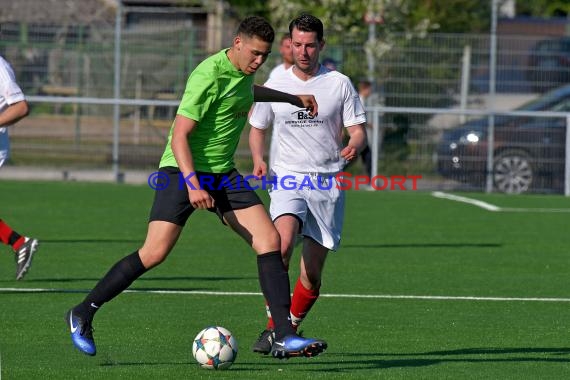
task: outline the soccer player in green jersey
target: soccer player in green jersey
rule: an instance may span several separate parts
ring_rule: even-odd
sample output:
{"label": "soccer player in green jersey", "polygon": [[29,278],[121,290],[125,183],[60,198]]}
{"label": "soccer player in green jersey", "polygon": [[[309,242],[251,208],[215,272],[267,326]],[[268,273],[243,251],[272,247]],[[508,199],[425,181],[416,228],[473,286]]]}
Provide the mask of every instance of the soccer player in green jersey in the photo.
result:
{"label": "soccer player in green jersey", "polygon": [[217,213],[221,220],[239,234],[256,251],[260,287],[270,306],[275,325],[275,336],[271,352],[274,357],[316,356],[327,348],[326,342],[318,339],[304,338],[297,335],[291,324],[289,313],[290,305],[290,283],[280,255],[280,237],[260,200],[234,167],[233,157],[249,111],[254,101],[274,101],[288,102],[307,109],[314,114],[318,111],[313,95],[293,95],[253,85],[254,74],[268,57],[274,37],[274,30],[264,18],[253,16],[243,20],[240,24],[231,46],[204,60],[190,75],[159,166],[163,176],[159,181],[163,186],[157,186],[154,202],[151,209],[146,239],[142,247],[117,262],[82,301],[66,313],[66,321],[71,333],[72,343],[86,355],[96,355],[96,350],[92,330],[93,317],[99,308],[129,287],[142,274],[164,261],[174,246],[188,218],[195,210],[206,209]]}

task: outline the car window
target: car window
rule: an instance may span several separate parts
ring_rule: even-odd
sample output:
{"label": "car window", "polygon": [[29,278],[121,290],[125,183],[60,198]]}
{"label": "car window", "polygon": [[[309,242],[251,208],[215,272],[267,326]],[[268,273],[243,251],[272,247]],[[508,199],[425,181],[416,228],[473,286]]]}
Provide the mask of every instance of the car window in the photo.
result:
{"label": "car window", "polygon": [[560,39],[558,40],[548,40],[539,42],[536,47],[536,51],[544,53],[561,52],[570,52],[570,39]]}
{"label": "car window", "polygon": [[536,111],[545,110],[551,110],[554,105],[564,102],[567,102],[570,97],[570,86],[565,86],[551,91],[518,107],[515,109],[518,110]]}
{"label": "car window", "polygon": [[570,99],[567,98],[562,101],[553,105],[553,107],[549,110],[553,111],[558,112],[565,112],[570,111]]}
{"label": "car window", "polygon": [[543,96],[536,99],[530,101],[517,108],[517,110],[527,110],[531,111],[542,110],[547,107],[548,104],[553,103],[557,99],[558,95],[556,92],[549,92]]}

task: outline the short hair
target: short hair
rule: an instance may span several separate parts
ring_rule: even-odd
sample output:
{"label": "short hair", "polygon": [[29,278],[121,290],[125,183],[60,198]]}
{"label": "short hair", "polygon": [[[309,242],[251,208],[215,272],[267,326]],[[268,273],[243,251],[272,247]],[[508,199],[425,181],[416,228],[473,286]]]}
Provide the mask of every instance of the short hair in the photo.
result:
{"label": "short hair", "polygon": [[280,41],[281,43],[286,40],[290,40],[291,38],[291,36],[289,32],[283,34]]}
{"label": "short hair", "polygon": [[308,32],[316,32],[318,41],[323,41],[324,31],[323,25],[320,19],[312,15],[308,14],[302,14],[290,22],[289,27],[289,32],[292,37],[293,29],[297,29],[301,31]]}
{"label": "short hair", "polygon": [[322,64],[325,66],[332,65],[332,66],[336,66],[340,63],[333,58],[327,57],[322,60]]}
{"label": "short hair", "polygon": [[259,16],[249,16],[244,19],[240,23],[237,30],[236,35],[242,35],[246,36],[250,38],[257,37],[266,42],[273,43],[275,37],[275,33],[273,28],[268,21],[263,18]]}

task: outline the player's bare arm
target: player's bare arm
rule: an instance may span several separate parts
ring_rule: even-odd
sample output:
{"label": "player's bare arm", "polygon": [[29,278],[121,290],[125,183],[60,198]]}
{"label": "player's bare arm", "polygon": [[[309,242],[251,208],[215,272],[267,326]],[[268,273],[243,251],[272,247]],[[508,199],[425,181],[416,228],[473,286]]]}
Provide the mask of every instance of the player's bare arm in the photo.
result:
{"label": "player's bare arm", "polygon": [[28,115],[29,111],[28,103],[24,100],[18,102],[11,105],[3,111],[0,115],[0,127],[4,127],[12,125]]}
{"label": "player's bare arm", "polygon": [[258,177],[265,176],[267,173],[267,165],[264,160],[265,144],[265,129],[259,129],[251,126],[249,136],[249,144],[253,162],[253,170],[252,174]]}
{"label": "player's bare arm", "polygon": [[[171,144],[174,155],[180,170],[184,177],[186,177],[195,172],[193,157],[190,147],[188,143],[188,139],[199,124],[193,120],[177,114],[175,121]],[[214,207],[214,201],[208,192],[200,188],[200,184],[198,179],[195,175],[188,178],[187,186],[189,195],[190,202],[194,208],[201,209],[207,209]]]}
{"label": "player's bare arm", "polygon": [[264,86],[254,85],[254,100],[257,102],[283,102],[307,109],[312,117],[318,114],[318,105],[314,95],[294,95],[269,88]]}
{"label": "player's bare arm", "polygon": [[350,137],[346,147],[341,150],[340,154],[345,160],[350,161],[356,158],[359,152],[360,152],[364,149],[366,142],[366,133],[365,128],[363,124],[347,127],[346,129]]}

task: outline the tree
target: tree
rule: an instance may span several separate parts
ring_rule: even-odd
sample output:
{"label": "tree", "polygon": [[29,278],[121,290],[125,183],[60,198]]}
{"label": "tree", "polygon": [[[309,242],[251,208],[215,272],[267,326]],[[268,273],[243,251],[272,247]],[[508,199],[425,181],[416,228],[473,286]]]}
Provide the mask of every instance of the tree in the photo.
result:
{"label": "tree", "polygon": [[432,30],[441,33],[488,33],[490,27],[491,13],[491,0],[410,0],[410,8],[414,10],[410,13],[411,23],[418,19],[428,19],[432,25]]}
{"label": "tree", "polygon": [[567,0],[535,0],[531,1],[518,1],[516,5],[517,14],[525,16],[530,16],[547,18],[552,17],[568,17],[570,14],[570,2]]}

